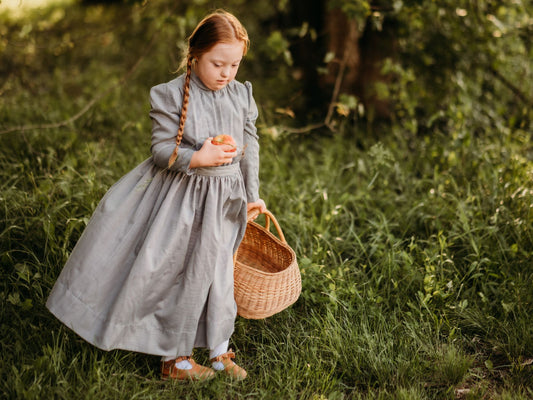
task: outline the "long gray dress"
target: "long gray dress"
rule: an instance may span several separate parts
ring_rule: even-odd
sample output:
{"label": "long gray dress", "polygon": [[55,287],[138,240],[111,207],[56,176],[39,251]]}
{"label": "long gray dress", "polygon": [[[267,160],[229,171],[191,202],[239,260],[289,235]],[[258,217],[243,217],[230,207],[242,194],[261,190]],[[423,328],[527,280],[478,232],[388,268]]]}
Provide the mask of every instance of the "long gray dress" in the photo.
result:
{"label": "long gray dress", "polygon": [[[246,203],[258,200],[258,144],[255,123],[258,113],[252,94],[251,84],[234,81],[219,91],[209,90],[193,72],[190,87],[190,101],[184,133],[177,160],[170,170],[166,169],[169,157],[174,149],[182,100],[184,75],[150,90],[152,129],[152,155],[113,185],[100,202],[62,271],[47,301],[47,306],[54,315],[88,342],[104,350],[123,349],[164,356],[190,355],[194,346],[212,348],[229,339],[233,331],[236,312],[233,290],[233,254],[243,237],[246,224]],[[232,135],[240,148],[246,147],[243,153],[226,166],[189,169],[192,153],[199,149],[206,138],[222,133]]]}

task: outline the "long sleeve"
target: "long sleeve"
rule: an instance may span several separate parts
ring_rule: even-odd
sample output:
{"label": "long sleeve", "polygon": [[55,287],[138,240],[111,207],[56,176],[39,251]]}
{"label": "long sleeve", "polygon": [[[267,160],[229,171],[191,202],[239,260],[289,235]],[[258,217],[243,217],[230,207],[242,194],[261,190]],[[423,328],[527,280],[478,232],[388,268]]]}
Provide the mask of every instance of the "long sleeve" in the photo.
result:
{"label": "long sleeve", "polygon": [[247,202],[253,202],[259,200],[259,147],[257,131],[255,124],[258,117],[258,110],[252,94],[252,86],[250,82],[244,82],[248,93],[248,101],[249,105],[245,123],[244,133],[243,137],[245,149],[245,156],[240,162],[241,169],[244,179],[246,190]]}
{"label": "long sleeve", "polygon": [[[155,164],[161,168],[167,168],[169,159],[176,145],[176,138],[178,131],[182,100],[182,90],[169,90],[169,83],[154,86],[150,91],[150,96],[151,110],[149,114],[152,121],[151,150],[153,158]],[[190,173],[189,167],[192,156],[195,150],[187,141],[183,140],[179,147],[177,160],[170,169],[176,171],[181,171],[186,173]]]}

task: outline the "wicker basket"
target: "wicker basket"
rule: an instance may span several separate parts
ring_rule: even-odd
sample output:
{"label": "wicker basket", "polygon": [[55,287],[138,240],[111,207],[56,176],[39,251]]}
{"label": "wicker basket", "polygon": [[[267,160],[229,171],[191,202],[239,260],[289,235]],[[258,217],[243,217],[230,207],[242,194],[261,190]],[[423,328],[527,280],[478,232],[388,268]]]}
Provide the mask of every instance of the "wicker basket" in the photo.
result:
{"label": "wicker basket", "polygon": [[[260,319],[268,317],[281,311],[293,304],[298,298],[301,291],[301,276],[293,249],[287,244],[281,229],[276,219],[269,211],[265,212],[265,227],[253,221],[253,218],[259,214],[258,210],[249,215],[245,235],[234,257],[234,279],[235,283],[234,292],[239,316],[249,319]],[[270,232],[270,219],[278,231],[279,239]]]}

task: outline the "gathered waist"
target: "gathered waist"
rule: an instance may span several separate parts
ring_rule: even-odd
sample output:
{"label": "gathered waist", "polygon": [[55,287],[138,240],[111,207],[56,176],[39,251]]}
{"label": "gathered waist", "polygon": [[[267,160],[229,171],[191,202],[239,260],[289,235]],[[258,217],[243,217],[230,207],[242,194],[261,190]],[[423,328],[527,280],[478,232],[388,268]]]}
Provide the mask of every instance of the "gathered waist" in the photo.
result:
{"label": "gathered waist", "polygon": [[236,174],[240,171],[240,166],[238,162],[233,164],[225,165],[213,167],[201,167],[192,169],[192,173],[196,175],[211,176],[228,176]]}

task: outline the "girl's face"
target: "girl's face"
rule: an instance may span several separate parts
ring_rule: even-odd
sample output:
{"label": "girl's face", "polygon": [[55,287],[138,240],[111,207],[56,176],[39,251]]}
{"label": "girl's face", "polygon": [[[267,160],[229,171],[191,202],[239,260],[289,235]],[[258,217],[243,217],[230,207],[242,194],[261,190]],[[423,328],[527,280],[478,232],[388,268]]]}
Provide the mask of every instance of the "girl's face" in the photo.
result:
{"label": "girl's face", "polygon": [[214,91],[222,89],[235,78],[241,61],[243,57],[244,49],[244,42],[236,40],[228,43],[218,43],[207,52],[203,54],[198,58],[195,69],[197,75],[205,86]]}

